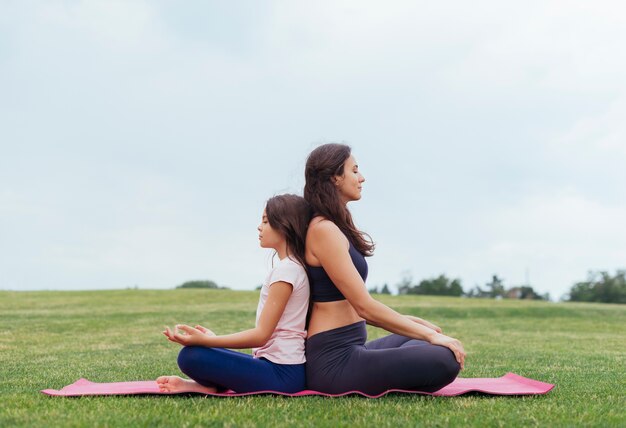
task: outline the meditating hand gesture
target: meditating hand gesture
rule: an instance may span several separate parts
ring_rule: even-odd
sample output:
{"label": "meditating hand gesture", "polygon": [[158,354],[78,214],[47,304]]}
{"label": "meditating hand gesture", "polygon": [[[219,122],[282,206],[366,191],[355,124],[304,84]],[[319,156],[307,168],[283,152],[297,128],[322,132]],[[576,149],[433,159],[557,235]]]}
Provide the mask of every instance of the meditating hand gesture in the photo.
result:
{"label": "meditating hand gesture", "polygon": [[179,344],[185,346],[201,345],[204,337],[209,336],[216,336],[214,332],[200,325],[196,325],[195,328],[187,325],[181,324],[183,325],[176,325],[172,332],[167,325],[162,333],[171,341]]}

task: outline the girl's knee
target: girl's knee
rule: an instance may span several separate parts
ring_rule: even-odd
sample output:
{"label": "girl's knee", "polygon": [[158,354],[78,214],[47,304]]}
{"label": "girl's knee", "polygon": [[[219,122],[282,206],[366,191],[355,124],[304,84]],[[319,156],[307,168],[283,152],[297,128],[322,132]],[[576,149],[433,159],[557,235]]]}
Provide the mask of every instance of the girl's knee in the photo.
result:
{"label": "girl's knee", "polygon": [[182,348],[178,356],[177,362],[180,369],[183,373],[187,374],[200,364],[202,357],[202,353],[205,348],[197,346],[188,346]]}

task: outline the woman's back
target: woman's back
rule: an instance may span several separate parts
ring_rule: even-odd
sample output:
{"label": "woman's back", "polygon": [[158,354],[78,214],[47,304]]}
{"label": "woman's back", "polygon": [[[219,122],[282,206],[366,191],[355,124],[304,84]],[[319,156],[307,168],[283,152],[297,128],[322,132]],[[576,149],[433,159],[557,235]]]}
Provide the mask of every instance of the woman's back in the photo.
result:
{"label": "woman's back", "polygon": [[305,257],[311,283],[311,291],[312,311],[308,329],[308,338],[318,333],[364,320],[357,313],[353,306],[348,302],[335,285],[332,276],[351,272],[343,272],[344,268],[330,274],[321,266],[320,260],[315,256],[314,251],[322,251],[327,242],[324,242],[329,234],[341,241],[342,246],[350,257],[352,265],[364,282],[367,275],[367,264],[364,257],[354,248],[334,223],[321,217],[316,217],[311,221],[307,235]]}

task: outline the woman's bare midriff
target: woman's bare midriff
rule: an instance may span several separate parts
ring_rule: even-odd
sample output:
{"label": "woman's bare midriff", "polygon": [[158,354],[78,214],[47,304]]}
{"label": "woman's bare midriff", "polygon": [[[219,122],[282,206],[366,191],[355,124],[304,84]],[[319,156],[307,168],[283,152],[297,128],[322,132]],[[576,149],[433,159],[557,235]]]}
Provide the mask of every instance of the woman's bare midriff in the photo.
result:
{"label": "woman's bare midriff", "polygon": [[347,300],[330,302],[313,302],[312,313],[308,329],[308,337],[329,330],[341,327],[364,320],[357,313]]}

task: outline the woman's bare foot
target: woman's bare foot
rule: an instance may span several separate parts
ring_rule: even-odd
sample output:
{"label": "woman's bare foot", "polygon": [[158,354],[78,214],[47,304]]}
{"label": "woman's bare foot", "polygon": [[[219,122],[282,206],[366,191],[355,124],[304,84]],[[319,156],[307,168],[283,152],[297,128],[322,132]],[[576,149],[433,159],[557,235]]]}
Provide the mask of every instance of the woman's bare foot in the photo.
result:
{"label": "woman's bare foot", "polygon": [[184,379],[178,376],[160,376],[156,381],[161,392],[175,393],[182,392],[195,392],[209,394],[216,393],[218,388],[204,386],[190,379]]}

